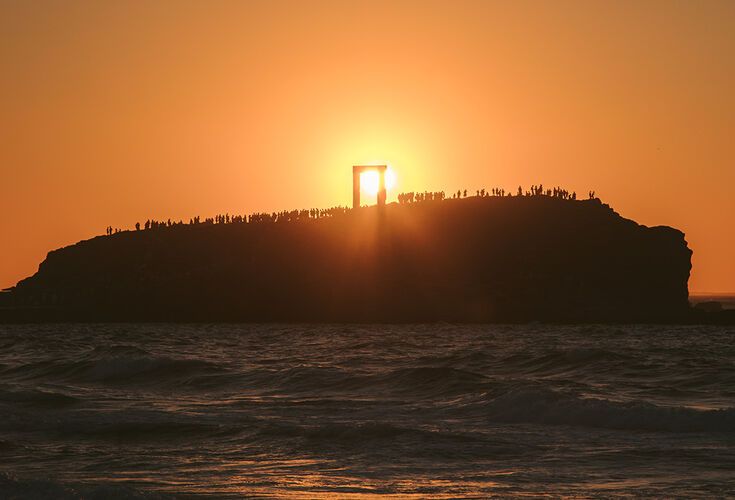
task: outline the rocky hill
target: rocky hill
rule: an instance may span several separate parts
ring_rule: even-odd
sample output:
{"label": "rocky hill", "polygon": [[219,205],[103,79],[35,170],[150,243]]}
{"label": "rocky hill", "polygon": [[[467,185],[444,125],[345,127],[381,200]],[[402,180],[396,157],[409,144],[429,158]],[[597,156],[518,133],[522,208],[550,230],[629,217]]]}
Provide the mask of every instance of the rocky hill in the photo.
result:
{"label": "rocky hill", "polygon": [[622,217],[598,200],[573,201],[544,196],[490,196],[363,208],[332,217],[288,222],[196,224],[126,232],[93,238],[49,253],[37,273],[3,295],[0,319],[10,320],[315,321],[325,322],[524,321],[601,322],[620,321],[674,321],[688,313],[688,283],[692,255],[682,232],[668,227],[645,227]]}

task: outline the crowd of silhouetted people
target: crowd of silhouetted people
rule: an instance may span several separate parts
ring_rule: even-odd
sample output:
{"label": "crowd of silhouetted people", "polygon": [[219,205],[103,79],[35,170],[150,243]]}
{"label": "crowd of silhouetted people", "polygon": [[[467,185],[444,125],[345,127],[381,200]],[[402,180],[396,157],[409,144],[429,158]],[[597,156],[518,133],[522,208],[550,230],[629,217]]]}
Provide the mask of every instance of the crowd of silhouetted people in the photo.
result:
{"label": "crowd of silhouetted people", "polygon": [[[532,186],[530,190],[525,192],[525,196],[547,196],[557,198],[572,200],[576,200],[577,198],[576,192],[569,192],[568,190],[558,187],[544,190],[543,184]],[[594,198],[594,191],[590,191],[590,199]],[[518,191],[519,196],[522,190],[520,185]]]}
{"label": "crowd of silhouetted people", "polygon": [[[545,189],[543,184],[531,186],[528,190],[524,190],[520,185],[516,192],[516,196],[545,196],[569,200],[576,200],[577,196],[576,192],[567,190],[560,187],[549,188]],[[431,192],[417,193],[411,192],[398,194],[397,199],[399,204],[413,203],[425,201],[433,201],[446,199],[445,192]],[[476,197],[497,197],[514,196],[511,192],[507,191],[503,188],[493,188],[489,190],[483,188],[476,190]],[[452,193],[451,199],[468,198],[468,191],[465,189]],[[595,199],[595,191],[589,191],[589,199]]]}
{"label": "crowd of silhouetted people", "polygon": [[402,193],[398,194],[397,199],[398,203],[404,204],[405,203],[409,203],[427,201],[437,201],[444,200],[446,196],[444,191],[437,192],[414,192]]}
{"label": "crowd of silhouetted people", "polygon": [[[241,224],[290,222],[319,219],[344,215],[353,210],[347,207],[338,206],[321,210],[316,208],[274,212],[258,212],[247,215],[240,215],[220,214],[203,220],[198,216],[189,219],[188,225]],[[515,196],[545,196],[567,200],[577,200],[576,192],[557,187],[545,189],[543,184],[531,186],[527,191],[519,185]],[[428,192],[430,191],[399,193],[397,197],[398,204],[403,204],[445,200],[447,197],[444,191]],[[187,225],[183,220],[174,221],[170,219],[163,221],[149,219],[142,226],[139,222],[134,225],[136,230],[148,230]],[[501,188],[493,188],[489,190],[483,188],[476,191],[476,197],[499,197],[514,196],[511,192]],[[465,189],[452,193],[451,198],[456,199],[467,198],[469,192]],[[106,235],[118,234],[124,230],[110,226],[106,228]],[[589,199],[595,199],[595,190],[588,191]]]}
{"label": "crowd of silhouetted people", "polygon": [[248,216],[247,223],[272,222],[293,222],[303,220],[316,219],[320,219],[328,217],[333,217],[346,214],[350,209],[346,207],[339,206],[325,209],[315,209],[317,208],[275,212],[271,213],[255,213]]}
{"label": "crowd of silhouetted people", "polygon": [[[348,213],[350,209],[346,207],[338,206],[325,209],[308,209],[274,212],[270,213],[264,212],[258,212],[247,215],[220,214],[213,217],[202,219],[198,216],[189,219],[188,225],[241,224],[251,224],[273,222],[292,222],[309,219],[313,220],[342,215]],[[143,225],[139,221],[135,225],[135,230],[148,230],[174,227],[187,225],[183,220],[161,220],[149,219]],[[118,228],[113,229],[111,225],[106,228],[107,236],[124,231]]]}

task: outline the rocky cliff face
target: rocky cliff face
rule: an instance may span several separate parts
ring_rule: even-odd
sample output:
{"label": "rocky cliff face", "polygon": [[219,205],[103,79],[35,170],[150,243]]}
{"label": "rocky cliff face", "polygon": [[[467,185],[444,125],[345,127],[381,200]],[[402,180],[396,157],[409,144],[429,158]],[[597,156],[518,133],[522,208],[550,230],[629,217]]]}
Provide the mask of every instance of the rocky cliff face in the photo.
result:
{"label": "rocky cliff face", "polygon": [[127,232],[85,241],[50,253],[35,275],[21,282],[6,299],[15,310],[26,310],[39,317],[98,320],[372,321],[647,321],[674,320],[688,311],[688,283],[692,253],[680,231],[666,227],[645,227],[623,218],[598,200],[574,201],[538,196],[472,198],[389,206],[380,212],[375,206],[333,218],[283,223],[200,225]]}

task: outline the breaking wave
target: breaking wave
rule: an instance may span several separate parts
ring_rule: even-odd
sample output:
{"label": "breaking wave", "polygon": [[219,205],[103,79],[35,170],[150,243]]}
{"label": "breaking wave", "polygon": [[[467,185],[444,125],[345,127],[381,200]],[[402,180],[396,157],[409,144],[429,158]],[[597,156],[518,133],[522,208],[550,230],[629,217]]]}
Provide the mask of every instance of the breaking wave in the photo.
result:
{"label": "breaking wave", "polygon": [[224,371],[214,363],[195,359],[185,359],[163,356],[155,356],[142,349],[128,346],[113,346],[104,348],[97,348],[82,355],[76,360],[34,362],[6,369],[2,373],[5,377],[22,380],[49,379],[76,382],[115,384],[158,384],[205,375],[218,374]]}
{"label": "breaking wave", "polygon": [[618,402],[595,398],[581,398],[545,389],[520,389],[510,391],[487,402],[484,408],[489,419],[494,422],[562,425],[592,427],[626,430],[663,432],[735,432],[735,408],[708,410],[702,410],[685,407],[668,407],[656,405],[644,401]]}

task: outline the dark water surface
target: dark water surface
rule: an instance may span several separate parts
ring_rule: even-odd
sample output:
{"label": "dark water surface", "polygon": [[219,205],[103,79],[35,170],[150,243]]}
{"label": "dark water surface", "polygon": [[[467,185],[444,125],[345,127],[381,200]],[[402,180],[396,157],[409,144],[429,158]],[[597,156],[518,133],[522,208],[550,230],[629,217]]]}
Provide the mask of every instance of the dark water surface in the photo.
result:
{"label": "dark water surface", "polygon": [[735,494],[735,328],[648,326],[380,326],[143,325],[105,325],[0,326],[0,498],[89,498],[224,497],[361,498],[379,494],[407,498],[454,498],[544,494],[605,497],[623,495],[722,497]]}

